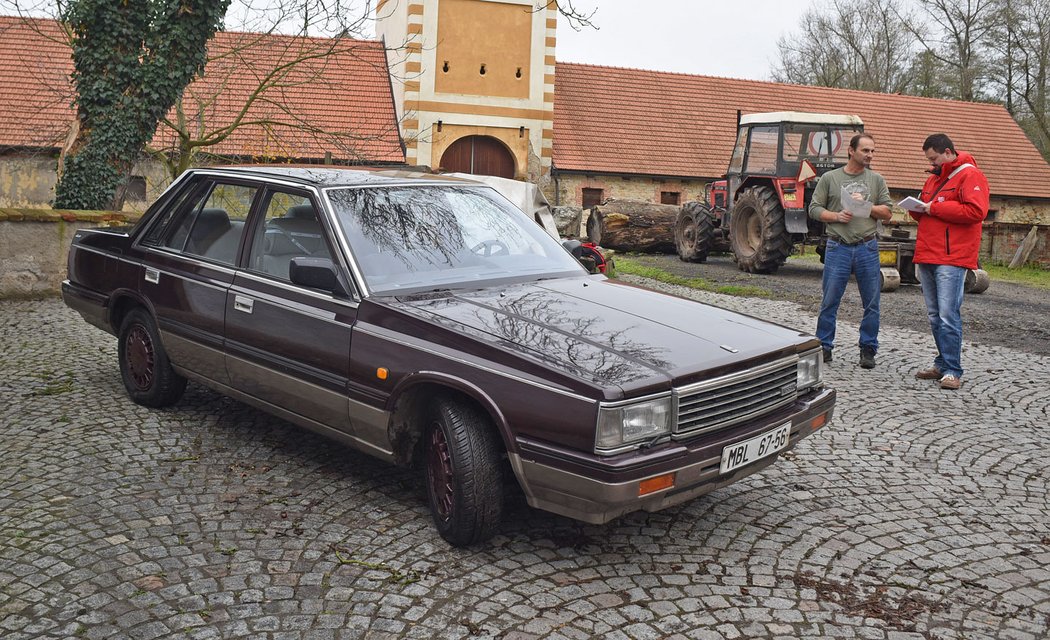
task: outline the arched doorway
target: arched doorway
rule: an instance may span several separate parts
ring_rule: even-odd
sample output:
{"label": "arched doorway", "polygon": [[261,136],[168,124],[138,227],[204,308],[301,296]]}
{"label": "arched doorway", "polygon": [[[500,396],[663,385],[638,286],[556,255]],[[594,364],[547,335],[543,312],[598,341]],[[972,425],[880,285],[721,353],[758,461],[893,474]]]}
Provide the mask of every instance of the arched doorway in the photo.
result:
{"label": "arched doorway", "polygon": [[440,168],[445,171],[497,176],[507,178],[515,178],[515,159],[508,149],[498,139],[489,136],[471,135],[457,140],[444,151],[440,163]]}

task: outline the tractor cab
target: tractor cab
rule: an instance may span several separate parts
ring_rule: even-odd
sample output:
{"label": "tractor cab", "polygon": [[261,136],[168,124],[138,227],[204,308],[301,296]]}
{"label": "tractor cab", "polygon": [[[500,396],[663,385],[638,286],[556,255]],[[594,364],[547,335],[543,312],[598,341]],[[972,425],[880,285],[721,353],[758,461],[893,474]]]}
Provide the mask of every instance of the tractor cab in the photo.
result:
{"label": "tractor cab", "polygon": [[848,158],[847,150],[852,137],[864,129],[859,116],[788,112],[746,114],[739,118],[737,139],[725,178],[711,183],[704,203],[686,203],[676,225],[676,244],[682,260],[702,261],[712,248],[728,243],[741,269],[749,272],[772,273],[785,261],[794,243],[817,238],[823,233],[823,224],[809,221],[807,209],[818,177],[829,170],[846,165]]}

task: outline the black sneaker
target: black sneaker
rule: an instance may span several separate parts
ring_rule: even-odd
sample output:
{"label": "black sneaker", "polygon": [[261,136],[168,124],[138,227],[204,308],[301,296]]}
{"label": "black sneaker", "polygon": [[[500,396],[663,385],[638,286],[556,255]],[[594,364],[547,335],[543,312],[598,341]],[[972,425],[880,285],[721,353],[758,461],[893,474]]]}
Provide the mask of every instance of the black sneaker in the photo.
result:
{"label": "black sneaker", "polygon": [[867,369],[873,369],[876,365],[876,361],[875,359],[876,353],[875,349],[868,347],[860,347],[860,367]]}
{"label": "black sneaker", "polygon": [[832,350],[827,348],[823,348],[823,363],[831,363],[833,359]]}

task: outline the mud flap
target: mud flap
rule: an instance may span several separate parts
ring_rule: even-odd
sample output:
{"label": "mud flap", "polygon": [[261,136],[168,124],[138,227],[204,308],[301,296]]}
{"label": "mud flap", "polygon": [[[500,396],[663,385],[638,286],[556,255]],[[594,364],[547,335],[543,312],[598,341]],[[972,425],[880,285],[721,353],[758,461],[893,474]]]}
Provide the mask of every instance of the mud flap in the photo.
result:
{"label": "mud flap", "polygon": [[804,209],[785,209],[785,226],[788,233],[794,233],[808,234],[808,217]]}

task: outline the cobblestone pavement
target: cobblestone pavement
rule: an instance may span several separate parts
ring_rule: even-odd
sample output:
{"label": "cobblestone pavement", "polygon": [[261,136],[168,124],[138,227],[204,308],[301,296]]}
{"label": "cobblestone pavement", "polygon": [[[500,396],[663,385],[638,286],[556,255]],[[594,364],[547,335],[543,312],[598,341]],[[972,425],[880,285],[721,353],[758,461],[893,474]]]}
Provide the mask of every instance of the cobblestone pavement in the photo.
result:
{"label": "cobblestone pavement", "polygon": [[[58,301],[0,302],[0,636],[7,640],[34,638],[579,638],[1046,638],[1050,632],[1050,447],[1047,426],[1050,401],[1050,359],[1009,348],[966,345],[967,384],[956,393],[910,376],[932,356],[929,336],[898,329],[884,330],[877,369],[858,369],[851,349],[839,348],[826,378],[840,393],[836,419],[761,474],[667,512],[629,515],[605,526],[587,525],[528,508],[520,497],[512,501],[502,532],[487,545],[461,551],[445,545],[430,525],[421,480],[192,384],[181,404],[168,410],[145,410],[126,399],[116,366],[115,339],[87,325]],[[807,329],[816,321],[792,303],[694,294],[712,302]],[[838,343],[856,344],[857,326],[843,326]]]}

